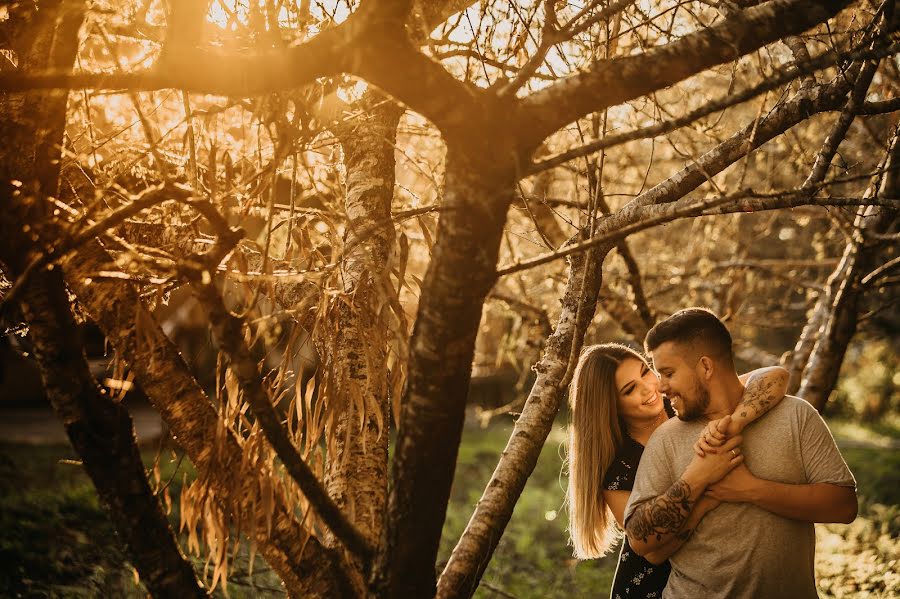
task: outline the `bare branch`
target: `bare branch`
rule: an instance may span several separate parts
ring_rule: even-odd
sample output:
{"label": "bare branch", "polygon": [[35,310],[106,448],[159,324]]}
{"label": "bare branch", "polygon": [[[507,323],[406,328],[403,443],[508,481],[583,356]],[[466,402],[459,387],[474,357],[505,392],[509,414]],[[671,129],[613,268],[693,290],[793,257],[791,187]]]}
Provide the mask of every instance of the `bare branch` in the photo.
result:
{"label": "bare branch", "polygon": [[[675,130],[712,114],[747,101],[767,92],[775,89],[801,76],[832,65],[848,58],[856,59],[878,58],[894,54],[900,50],[900,44],[894,43],[887,47],[875,50],[867,49],[848,54],[831,51],[825,53],[799,66],[791,65],[780,72],[772,74],[761,83],[740,92],[729,94],[719,99],[711,101],[685,115],[634,130],[606,136],[597,140],[532,164],[525,173],[531,174],[558,166],[573,159],[639,139],[655,137]],[[858,114],[878,114],[900,110],[900,98],[891,101],[868,103],[860,107]]]}
{"label": "bare branch", "polygon": [[637,220],[633,222],[556,252],[550,253],[497,269],[498,277],[533,268],[588,249],[624,239],[631,235],[681,218],[717,215],[741,212],[756,212],[808,205],[839,206],[879,205],[895,208],[900,206],[900,200],[892,199],[840,197],[810,198],[805,188],[774,194],[757,194],[750,191],[746,191],[706,200],[692,201],[684,199],[669,203],[644,207],[637,212]]}
{"label": "bare branch", "polygon": [[800,32],[826,20],[848,4],[849,0],[814,1],[810,0],[774,0],[761,6],[751,8],[714,26],[695,32],[667,45],[653,48],[640,55],[598,61],[590,68],[535,93],[523,100],[520,120],[529,125],[522,133],[521,141],[525,147],[534,147],[543,139],[561,127],[587,114],[613,106],[673,84],[712,66],[728,62],[785,36]]}

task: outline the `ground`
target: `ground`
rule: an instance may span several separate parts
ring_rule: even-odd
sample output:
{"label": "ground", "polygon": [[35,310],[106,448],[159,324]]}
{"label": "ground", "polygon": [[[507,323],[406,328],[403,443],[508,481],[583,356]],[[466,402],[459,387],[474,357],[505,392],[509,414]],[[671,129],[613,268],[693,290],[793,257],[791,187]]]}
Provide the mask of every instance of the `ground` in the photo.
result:
{"label": "ground", "polygon": [[[0,444],[0,596],[25,597],[145,597],[145,591],[139,586],[90,483],[68,445]],[[897,566],[900,548],[900,428],[886,424],[876,427],[837,421],[830,424],[858,481],[861,501],[860,517],[850,525],[818,525],[817,575],[821,597],[900,597],[900,577]],[[562,421],[555,428],[475,597],[606,597],[614,573],[615,556],[581,563],[571,558],[565,531],[567,519],[563,502],[565,479],[561,471],[564,433]],[[465,431],[440,557],[445,560],[479,497],[511,430],[511,421],[497,420],[486,430],[473,425]],[[252,577],[247,575],[247,558],[242,553],[235,561],[228,585],[229,597],[282,597],[276,577],[257,559]],[[172,498],[177,496],[185,474],[192,475],[191,466],[166,447],[161,454],[161,478]],[[158,452],[158,444],[145,439],[143,455],[149,466]],[[177,530],[179,519],[176,501],[169,517]],[[203,562],[197,557],[197,564],[202,572]]]}

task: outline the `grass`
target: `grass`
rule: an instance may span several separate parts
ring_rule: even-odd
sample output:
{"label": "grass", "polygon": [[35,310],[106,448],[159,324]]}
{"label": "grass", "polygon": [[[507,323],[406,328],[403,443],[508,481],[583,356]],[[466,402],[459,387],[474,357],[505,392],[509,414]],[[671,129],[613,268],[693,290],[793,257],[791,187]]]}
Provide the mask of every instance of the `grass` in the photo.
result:
{"label": "grass", "polygon": [[[135,584],[133,571],[83,469],[76,463],[63,461],[77,458],[69,447],[0,445],[0,597],[146,597],[146,590]],[[860,517],[850,525],[817,525],[818,550],[816,566],[820,597],[900,597],[900,575],[896,574],[900,549],[900,449],[896,449],[900,428],[888,423],[875,427],[836,420],[830,423],[839,441],[848,445],[842,451],[857,479],[860,497]],[[566,542],[567,519],[563,504],[565,481],[560,472],[563,430],[557,425],[547,443],[475,596],[483,599],[495,597],[606,597],[614,574],[616,554],[600,560],[576,562]],[[438,560],[446,560],[480,497],[510,433],[511,422],[498,420],[489,429],[469,428],[465,430]],[[228,589],[230,597],[282,597],[277,579],[257,557],[253,578],[246,576],[246,553],[241,554],[234,565]],[[175,476],[176,461],[162,460],[161,479],[172,479],[169,490],[176,499],[182,483],[182,471],[192,472],[186,459]],[[178,527],[177,500],[169,519]],[[152,463],[154,450],[144,451],[145,462]]]}
{"label": "grass", "polygon": [[[608,592],[615,570],[617,554],[598,560],[579,562],[573,559],[571,547],[567,546],[567,519],[563,503],[565,482],[560,473],[563,431],[556,426],[544,447],[534,472],[528,482],[505,532],[487,569],[481,586],[474,596],[487,598],[507,594],[519,597],[539,596],[549,598],[595,597]],[[438,562],[446,560],[465,526],[487,483],[512,429],[512,423],[496,423],[487,429],[469,428],[465,429],[457,465],[457,471],[443,533]]]}

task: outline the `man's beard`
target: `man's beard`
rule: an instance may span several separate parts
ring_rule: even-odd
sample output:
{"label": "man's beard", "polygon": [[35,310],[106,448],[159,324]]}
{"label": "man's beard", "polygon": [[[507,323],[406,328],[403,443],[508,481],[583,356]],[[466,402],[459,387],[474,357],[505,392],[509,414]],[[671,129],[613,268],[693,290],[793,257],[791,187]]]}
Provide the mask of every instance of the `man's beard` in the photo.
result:
{"label": "man's beard", "polygon": [[682,409],[678,411],[677,415],[680,420],[685,421],[691,421],[696,419],[704,414],[710,402],[710,396],[707,390],[697,380],[692,394],[695,401],[689,402],[682,397],[681,405]]}

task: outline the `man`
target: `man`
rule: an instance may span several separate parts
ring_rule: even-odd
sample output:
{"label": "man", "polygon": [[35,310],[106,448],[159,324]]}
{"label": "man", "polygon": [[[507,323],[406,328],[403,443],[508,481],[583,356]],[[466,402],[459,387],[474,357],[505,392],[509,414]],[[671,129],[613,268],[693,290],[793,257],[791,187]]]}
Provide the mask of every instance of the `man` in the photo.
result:
{"label": "man", "polygon": [[645,448],[625,515],[625,527],[632,549],[643,555],[652,552],[674,537],[692,533],[684,527],[703,493],[723,501],[720,506],[705,515],[682,548],[670,558],[672,571],[663,597],[670,598],[804,598],[817,596],[814,577],[814,522],[850,522],[856,517],[857,503],[854,478],[844,462],[825,423],[813,407],[801,399],[788,396],[744,432],[742,447],[727,450],[733,457],[728,475],[720,469],[704,468],[701,461],[711,458],[696,456],[693,445],[709,422],[724,417],[735,409],[744,391],[734,367],[731,337],[726,327],[710,310],[689,307],[658,323],[647,335],[645,345],[660,379],[660,391],[668,396],[678,415],[658,428]]}

